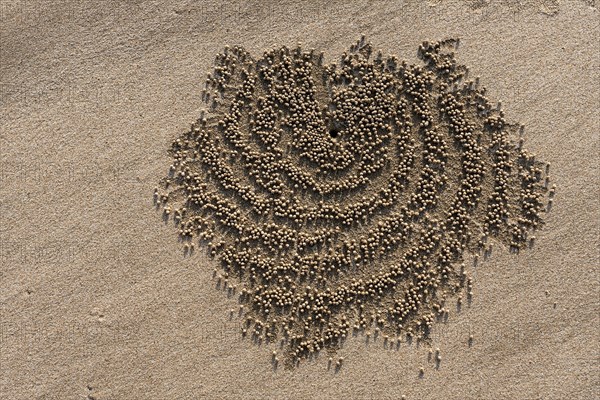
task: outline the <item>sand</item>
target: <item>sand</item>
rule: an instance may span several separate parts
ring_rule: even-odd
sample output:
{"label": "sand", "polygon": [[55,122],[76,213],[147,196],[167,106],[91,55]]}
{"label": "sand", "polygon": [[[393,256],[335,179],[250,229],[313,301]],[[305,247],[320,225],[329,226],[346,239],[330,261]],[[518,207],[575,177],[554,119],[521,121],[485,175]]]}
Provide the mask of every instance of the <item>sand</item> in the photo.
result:
{"label": "sand", "polygon": [[[3,1],[0,5],[0,150],[0,263],[0,398],[56,399],[336,398],[481,399],[591,399],[599,396],[598,205],[599,58],[598,11],[593,1],[520,2],[312,2],[308,4],[215,3],[149,2],[131,4]],[[489,260],[474,270],[474,302],[443,324],[435,324],[432,338],[444,357],[439,369],[430,368],[426,349],[403,345],[397,352],[359,340],[349,340],[340,353],[346,360],[340,372],[327,371],[325,357],[294,370],[274,369],[270,362],[271,347],[257,347],[241,337],[237,320],[229,320],[229,309],[237,303],[214,288],[211,261],[202,254],[184,258],[171,226],[162,223],[152,204],[152,190],[170,162],[165,149],[196,118],[202,105],[198,98],[214,57],[225,45],[240,44],[255,55],[275,45],[293,46],[298,42],[338,55],[363,32],[375,46],[404,59],[416,59],[415,49],[421,41],[460,36],[459,60],[484,82],[492,99],[501,100],[508,118],[526,124],[525,146],[551,165],[551,177],[558,187],[554,205],[534,248],[515,256],[500,246]]]}

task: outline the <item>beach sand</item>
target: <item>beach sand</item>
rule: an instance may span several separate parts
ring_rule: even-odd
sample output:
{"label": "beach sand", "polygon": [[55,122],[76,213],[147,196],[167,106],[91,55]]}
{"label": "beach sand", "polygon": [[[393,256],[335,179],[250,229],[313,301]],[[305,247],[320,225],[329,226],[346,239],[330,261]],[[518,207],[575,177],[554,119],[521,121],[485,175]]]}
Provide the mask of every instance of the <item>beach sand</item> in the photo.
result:
{"label": "beach sand", "polygon": [[[600,397],[599,339],[599,191],[598,172],[600,104],[600,57],[599,16],[595,1],[394,1],[376,1],[252,2],[120,2],[1,1],[0,14],[0,399],[303,399],[307,398],[388,399],[535,399],[592,399]],[[227,45],[241,45],[254,55],[280,45],[323,49],[328,62],[364,34],[374,47],[416,63],[416,49],[422,41],[460,37],[457,58],[479,76],[492,100],[501,100],[508,119],[525,124],[525,146],[551,165],[550,175],[558,193],[533,248],[516,255],[497,245],[491,258],[472,270],[475,291],[471,305],[451,314],[447,323],[434,324],[432,340],[444,358],[437,370],[427,360],[427,348],[404,345],[392,352],[379,342],[366,344],[360,337],[348,340],[339,354],[346,360],[341,371],[328,370],[325,354],[292,370],[273,368],[269,358],[275,346],[256,346],[239,334],[239,322],[228,315],[237,302],[217,289],[211,275],[215,264],[202,251],[185,258],[172,225],[165,224],[153,206],[152,191],[169,166],[168,145],[195,121],[203,105],[199,98],[207,73],[212,71],[214,56]]]}

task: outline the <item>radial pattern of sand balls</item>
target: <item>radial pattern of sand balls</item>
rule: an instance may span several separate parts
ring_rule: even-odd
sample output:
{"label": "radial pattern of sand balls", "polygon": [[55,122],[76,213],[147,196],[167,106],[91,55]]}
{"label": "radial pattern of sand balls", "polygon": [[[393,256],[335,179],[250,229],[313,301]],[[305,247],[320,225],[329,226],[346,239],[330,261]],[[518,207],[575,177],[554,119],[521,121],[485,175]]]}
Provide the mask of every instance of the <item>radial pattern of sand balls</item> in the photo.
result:
{"label": "radial pattern of sand balls", "polygon": [[555,189],[548,187],[548,167],[523,148],[522,126],[507,123],[500,106],[490,104],[478,79],[470,80],[468,67],[458,64],[454,56],[457,40],[423,43],[419,48],[420,65],[410,65],[392,56],[373,54],[371,45],[362,38],[334,64],[325,65],[322,53],[284,47],[266,52],[258,60],[240,47],[227,48],[216,57],[215,71],[208,75],[202,97],[208,109],[172,146],[173,163],[167,176],[155,191],[155,200],[167,220],[174,218],[186,253],[191,254],[199,244],[216,258],[214,276],[230,295],[239,296],[242,334],[258,342],[276,342],[284,345],[286,358],[291,365],[322,350],[336,351],[351,334],[381,336],[383,341],[426,339],[434,321],[447,317],[450,304],[472,296],[472,280],[465,270],[465,263],[489,252],[492,242],[502,243],[515,252],[533,243],[532,231],[540,226]]}

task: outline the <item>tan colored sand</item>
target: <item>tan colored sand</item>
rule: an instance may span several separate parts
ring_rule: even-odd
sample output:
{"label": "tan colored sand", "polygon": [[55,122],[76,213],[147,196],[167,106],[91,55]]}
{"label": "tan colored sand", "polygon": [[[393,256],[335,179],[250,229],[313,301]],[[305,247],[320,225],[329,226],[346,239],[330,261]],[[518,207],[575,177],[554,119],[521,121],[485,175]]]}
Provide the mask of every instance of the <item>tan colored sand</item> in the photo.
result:
{"label": "tan colored sand", "polygon": [[[598,141],[600,113],[599,14],[593,1],[427,2],[328,1],[266,6],[267,1],[220,4],[210,1],[197,6],[189,2],[90,3],[10,1],[0,2],[0,399],[140,399],[315,398],[392,399],[404,394],[410,399],[594,399],[600,395],[599,344],[599,228]],[[496,247],[493,257],[475,271],[474,304],[433,329],[434,344],[442,350],[443,361],[438,371],[427,364],[427,350],[413,346],[394,351],[358,340],[349,340],[340,354],[347,360],[338,375],[327,371],[325,357],[293,371],[273,370],[268,358],[273,348],[257,347],[240,337],[236,321],[229,321],[228,311],[236,302],[213,288],[211,263],[201,255],[184,259],[172,227],[163,225],[152,206],[152,189],[170,161],[164,149],[199,115],[201,86],[216,53],[226,45],[239,44],[256,54],[273,45],[302,43],[337,55],[363,33],[377,47],[411,60],[419,42],[458,35],[462,40],[458,56],[488,88],[489,97],[502,101],[508,117],[526,124],[526,147],[551,164],[552,179],[558,187],[555,205],[534,249],[516,256]],[[475,336],[472,348],[466,344],[469,334]],[[420,366],[426,367],[423,379],[418,378]]]}

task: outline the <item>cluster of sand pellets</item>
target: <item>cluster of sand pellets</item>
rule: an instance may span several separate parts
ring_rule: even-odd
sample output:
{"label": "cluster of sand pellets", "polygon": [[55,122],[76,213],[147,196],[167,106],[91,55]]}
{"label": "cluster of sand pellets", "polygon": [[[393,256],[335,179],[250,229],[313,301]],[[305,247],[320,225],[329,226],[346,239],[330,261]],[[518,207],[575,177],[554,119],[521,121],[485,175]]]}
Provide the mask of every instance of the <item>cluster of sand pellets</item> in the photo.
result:
{"label": "cluster of sand pellets", "polygon": [[325,65],[323,53],[287,47],[266,51],[258,60],[240,47],[227,48],[216,57],[215,71],[208,75],[202,96],[208,110],[172,146],[173,161],[168,175],[155,190],[155,201],[167,220],[174,220],[187,255],[200,246],[216,259],[214,279],[240,302],[241,334],[257,342],[282,344],[284,361],[291,366],[325,349],[331,355],[352,335],[374,336],[393,346],[403,340],[426,340],[434,322],[447,317],[452,305],[472,297],[472,280],[464,265],[489,251],[494,241],[515,251],[531,245],[554,192],[548,185],[548,167],[523,148],[523,126],[508,123],[500,106],[491,104],[477,78],[470,80],[468,67],[458,64],[454,56],[457,39],[423,44],[418,48],[422,65],[410,65],[394,57],[372,52],[372,46],[362,38],[334,63]]}

